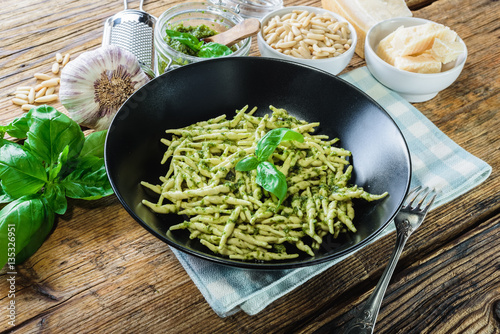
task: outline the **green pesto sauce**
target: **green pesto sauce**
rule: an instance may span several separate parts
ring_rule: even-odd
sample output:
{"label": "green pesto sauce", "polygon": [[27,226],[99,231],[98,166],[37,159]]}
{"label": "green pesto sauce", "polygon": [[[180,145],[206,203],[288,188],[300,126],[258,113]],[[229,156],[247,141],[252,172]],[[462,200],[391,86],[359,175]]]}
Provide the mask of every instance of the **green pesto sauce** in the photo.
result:
{"label": "green pesto sauce", "polygon": [[[171,30],[183,33],[188,33],[194,36],[199,39],[210,37],[217,34],[217,31],[214,30],[205,25],[191,26],[185,26],[181,23],[167,28]],[[185,45],[176,40],[171,39],[168,35],[165,38],[165,42],[174,49],[187,55],[196,56],[197,52]]]}

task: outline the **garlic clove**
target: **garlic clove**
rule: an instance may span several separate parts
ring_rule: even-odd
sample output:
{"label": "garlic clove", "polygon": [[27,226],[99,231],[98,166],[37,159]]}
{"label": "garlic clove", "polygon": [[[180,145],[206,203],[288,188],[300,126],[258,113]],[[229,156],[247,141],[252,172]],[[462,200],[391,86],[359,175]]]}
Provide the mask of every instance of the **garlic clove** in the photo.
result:
{"label": "garlic clove", "polygon": [[59,95],[61,102],[68,112],[70,117],[80,125],[99,130],[103,130],[108,128],[114,116],[123,103],[137,90],[150,80],[141,68],[135,56],[130,52],[114,45],[110,45],[83,53],[74,60],[70,62],[62,69]]}

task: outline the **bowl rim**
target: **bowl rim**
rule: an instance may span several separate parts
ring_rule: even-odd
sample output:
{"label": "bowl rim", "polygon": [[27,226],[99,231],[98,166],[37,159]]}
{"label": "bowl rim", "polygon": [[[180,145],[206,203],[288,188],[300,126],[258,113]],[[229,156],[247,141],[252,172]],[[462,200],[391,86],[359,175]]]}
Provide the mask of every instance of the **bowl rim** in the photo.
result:
{"label": "bowl rim", "polygon": [[[374,31],[385,24],[401,22],[402,26],[406,22],[421,22],[422,24],[431,23],[440,24],[440,23],[423,18],[411,17],[395,17],[377,23],[370,28],[366,34],[365,41],[365,54],[369,54],[373,56],[373,58],[367,57],[365,55],[365,60],[368,64],[368,60],[372,60],[383,66],[387,69],[401,74],[408,75],[417,79],[437,79],[451,75],[455,75],[457,71],[461,71],[464,66],[468,56],[468,50],[465,43],[457,33],[457,39],[464,47],[464,56],[462,60],[451,68],[445,71],[437,73],[419,73],[402,70],[382,60],[371,46],[370,42],[373,38]],[[414,26],[421,24],[411,25]]]}
{"label": "bowl rim", "polygon": [[[265,15],[261,20],[261,27],[257,35],[257,39],[261,42],[262,47],[283,59],[304,62],[308,64],[328,63],[329,62],[344,60],[344,58],[352,57],[354,53],[358,40],[356,29],[354,27],[346,18],[336,13],[326,9],[310,6],[288,6],[276,10]],[[351,32],[352,45],[348,50],[341,55],[324,59],[307,59],[299,58],[281,53],[272,48],[263,38],[263,31],[264,27],[271,18],[278,15],[286,14],[294,10],[305,10],[317,13],[327,13],[331,15],[340,22],[347,22],[349,29]]]}
{"label": "bowl rim", "polygon": [[[404,195],[394,213],[374,231],[361,241],[334,254],[322,258],[299,262],[291,263],[287,261],[277,262],[257,262],[237,260],[222,257],[216,254],[210,254],[208,250],[205,252],[200,252],[187,248],[168,239],[154,230],[144,221],[134,211],[127,203],[124,197],[119,193],[109,169],[108,154],[108,141],[111,131],[106,134],[105,147],[105,153],[104,157],[106,170],[111,185],[121,205],[135,221],[150,233],[169,246],[185,254],[199,258],[223,266],[247,270],[279,270],[303,268],[325,263],[331,261],[348,257],[373,242],[387,227],[398,213],[411,186],[412,172],[412,168],[411,157],[408,144],[400,128],[389,113],[381,105],[365,92],[353,84],[339,77],[328,72],[309,65],[288,60],[266,57],[248,57],[229,57],[217,58],[210,60],[216,62],[236,62],[249,61],[264,62],[268,61],[273,62],[279,62],[301,67],[328,75],[348,86],[364,96],[380,110],[394,125],[401,137],[404,148],[404,152],[407,158],[408,172],[405,183]],[[157,81],[162,82],[167,81],[169,76],[185,68],[189,68],[199,66],[207,66],[207,62],[197,62],[171,70],[153,79],[144,85],[138,90],[123,104],[115,115],[111,123],[112,126],[116,118],[119,119],[123,110],[124,113],[128,112],[126,105],[129,100],[135,105],[134,97],[137,96],[141,100],[141,94],[140,90],[148,86],[157,84]]]}

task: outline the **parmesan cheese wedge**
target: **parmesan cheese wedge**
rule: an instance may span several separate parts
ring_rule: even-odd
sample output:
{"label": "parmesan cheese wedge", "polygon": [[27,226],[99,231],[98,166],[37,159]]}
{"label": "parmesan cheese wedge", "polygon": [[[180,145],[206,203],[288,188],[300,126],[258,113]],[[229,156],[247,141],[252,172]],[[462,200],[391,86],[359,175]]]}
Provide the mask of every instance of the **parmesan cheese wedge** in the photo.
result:
{"label": "parmesan cheese wedge", "polygon": [[399,69],[417,73],[439,73],[441,70],[442,63],[434,58],[429,52],[425,52],[421,54],[414,56],[401,56],[395,57],[394,66]]}
{"label": "parmesan cheese wedge", "polygon": [[338,14],[342,16],[352,24],[356,30],[358,39],[355,51],[360,57],[364,58],[364,43],[367,31],[378,22],[395,17],[408,17],[413,15],[408,8],[404,0],[322,0],[322,7]]}
{"label": "parmesan cheese wedge", "polygon": [[456,41],[446,42],[438,38],[435,38],[434,42],[430,51],[432,56],[437,60],[445,64],[446,64],[456,59],[463,51],[464,53],[464,48],[462,44]]}

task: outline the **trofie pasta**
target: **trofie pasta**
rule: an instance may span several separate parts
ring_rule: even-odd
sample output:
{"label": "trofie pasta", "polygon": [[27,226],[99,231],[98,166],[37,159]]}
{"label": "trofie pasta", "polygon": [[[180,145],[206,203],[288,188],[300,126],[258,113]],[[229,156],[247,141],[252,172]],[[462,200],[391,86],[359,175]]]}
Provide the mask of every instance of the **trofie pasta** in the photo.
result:
{"label": "trofie pasta", "polygon": [[[335,237],[344,232],[357,232],[352,222],[354,217],[353,198],[360,198],[370,201],[381,199],[388,194],[373,195],[354,185],[349,185],[352,168],[348,160],[351,153],[334,145],[339,139],[330,139],[326,136],[312,134],[319,123],[309,123],[296,119],[284,110],[271,106],[272,114],[261,117],[254,116],[256,108],[249,110],[246,105],[230,120],[224,115],[183,128],[167,130],[173,139],[162,139],[162,143],[168,146],[161,163],[171,162],[167,174],[160,177],[161,184],[156,185],[145,182],[141,184],[160,195],[156,204],[145,199],[141,202],[157,213],[185,215],[189,218],[182,223],[171,226],[170,230],[188,229],[191,239],[196,238],[211,251],[234,259],[249,260],[280,260],[298,257],[301,251],[314,257],[314,250],[319,248],[325,236],[330,233]],[[279,199],[256,184],[256,169],[244,173],[234,169],[235,165],[243,158],[254,153],[258,142],[267,132],[276,128],[289,128],[303,135],[304,142],[290,140],[281,142],[269,159],[286,177],[288,187],[283,204],[277,207]]]}

